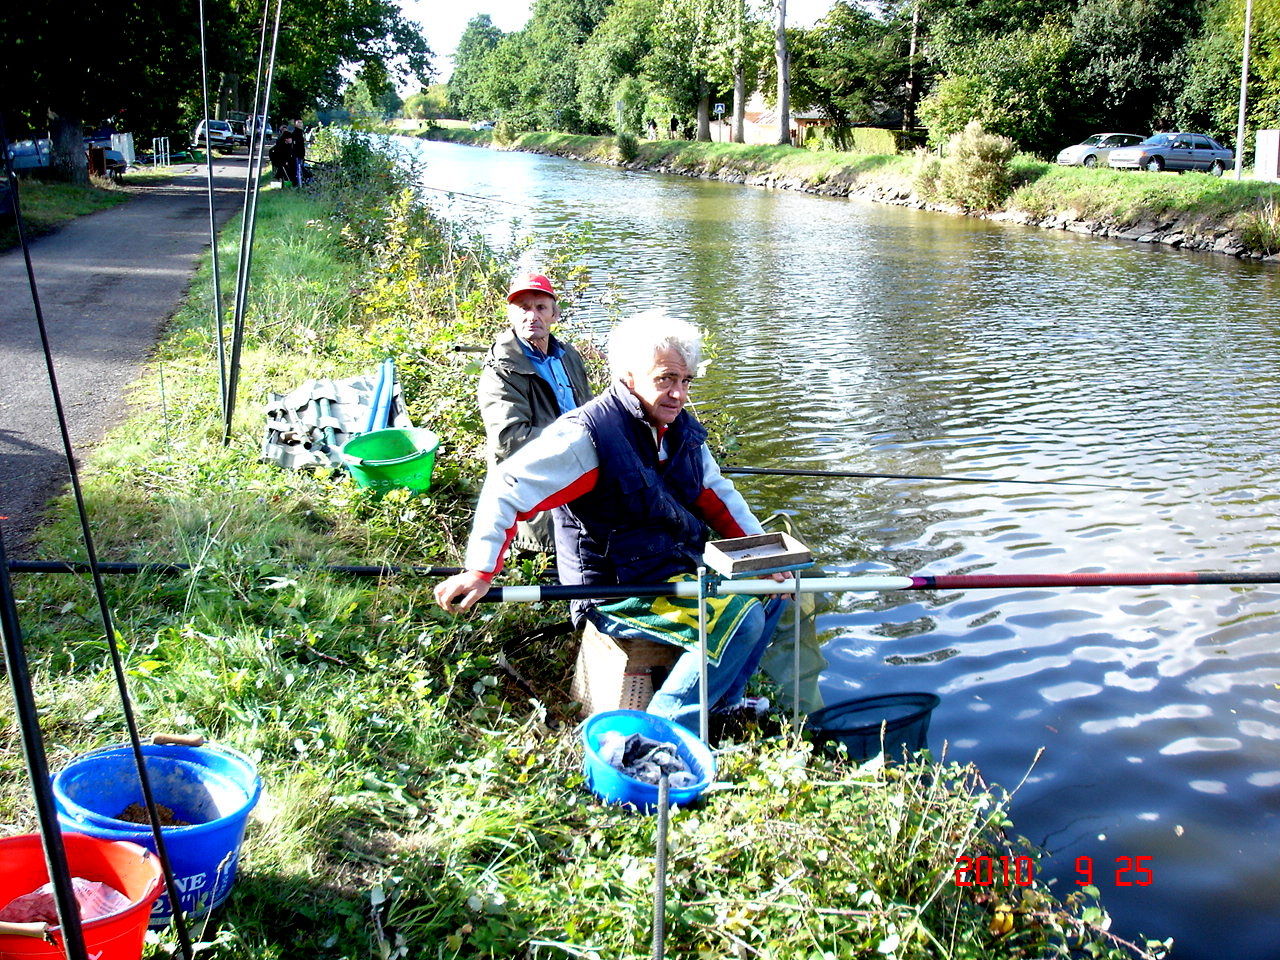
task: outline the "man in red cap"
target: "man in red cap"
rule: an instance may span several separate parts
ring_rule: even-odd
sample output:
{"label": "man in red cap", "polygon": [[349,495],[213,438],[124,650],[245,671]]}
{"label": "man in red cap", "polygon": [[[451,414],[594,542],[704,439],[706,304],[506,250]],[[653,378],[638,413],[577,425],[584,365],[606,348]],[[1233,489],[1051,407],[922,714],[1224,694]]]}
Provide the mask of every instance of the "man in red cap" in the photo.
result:
{"label": "man in red cap", "polygon": [[[500,335],[485,356],[478,386],[479,407],[485,426],[491,468],[509,457],[560,416],[593,397],[586,369],[578,350],[552,335],[550,329],[561,313],[552,281],[540,273],[517,274],[509,286],[507,311],[510,328]],[[520,525],[513,545],[518,549],[554,554],[556,538],[549,512]]]}

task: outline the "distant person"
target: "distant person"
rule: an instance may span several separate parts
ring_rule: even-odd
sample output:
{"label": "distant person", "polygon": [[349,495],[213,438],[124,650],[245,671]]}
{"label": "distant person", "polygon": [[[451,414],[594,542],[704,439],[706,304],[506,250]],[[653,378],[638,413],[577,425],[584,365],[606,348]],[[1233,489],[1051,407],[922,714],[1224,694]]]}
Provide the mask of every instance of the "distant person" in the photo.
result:
{"label": "distant person", "polygon": [[268,154],[276,178],[297,187],[300,182],[296,176],[297,168],[294,161],[295,153],[294,138],[291,128],[285,132],[282,132]]}
{"label": "distant person", "polygon": [[[570,344],[561,341],[549,331],[560,315],[559,300],[548,277],[530,272],[515,277],[509,286],[507,315],[510,326],[499,335],[485,356],[478,386],[479,403],[486,434],[490,466],[496,466],[516,452],[560,416],[588,401],[592,395],[586,368],[578,351]],[[514,543],[517,549],[551,554],[555,552],[555,537],[551,514],[546,513],[519,525]]]}
{"label": "distant person", "polygon": [[308,180],[305,162],[306,148],[306,130],[301,119],[295,119],[293,123],[293,141],[295,176],[295,184],[300,185]]}

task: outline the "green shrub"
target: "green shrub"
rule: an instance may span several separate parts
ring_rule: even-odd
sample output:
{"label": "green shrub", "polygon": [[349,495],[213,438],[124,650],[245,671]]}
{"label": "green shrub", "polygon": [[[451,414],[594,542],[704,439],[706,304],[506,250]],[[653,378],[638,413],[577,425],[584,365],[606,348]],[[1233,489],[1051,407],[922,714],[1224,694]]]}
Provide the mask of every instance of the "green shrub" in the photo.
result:
{"label": "green shrub", "polygon": [[932,201],[938,199],[940,192],[939,182],[941,170],[941,158],[934,152],[926,148],[921,147],[914,150],[915,162],[912,178],[914,191],[925,201]]}
{"label": "green shrub", "polygon": [[897,154],[899,147],[899,132],[882,128],[858,127],[841,130],[811,127],[807,130],[803,146],[807,149],[818,151],[832,151],[879,156]]}
{"label": "green shrub", "polygon": [[617,155],[624,163],[632,161],[639,155],[639,143],[636,135],[626,132],[621,132],[616,135],[615,142]]}
{"label": "green shrub", "polygon": [[1241,218],[1241,242],[1246,249],[1269,255],[1280,252],[1280,206],[1272,199],[1267,199],[1259,209],[1244,213]]}
{"label": "green shrub", "polygon": [[519,136],[521,134],[510,121],[505,120],[501,120],[495,125],[492,135],[493,142],[503,146],[509,146],[513,144]]}
{"label": "green shrub", "polygon": [[1014,153],[1014,144],[1009,138],[986,133],[978,121],[971,121],[962,132],[951,138],[946,157],[940,166],[939,185],[941,199],[957,204],[968,210],[990,210],[999,207],[1012,191],[1013,182],[1011,163]]}

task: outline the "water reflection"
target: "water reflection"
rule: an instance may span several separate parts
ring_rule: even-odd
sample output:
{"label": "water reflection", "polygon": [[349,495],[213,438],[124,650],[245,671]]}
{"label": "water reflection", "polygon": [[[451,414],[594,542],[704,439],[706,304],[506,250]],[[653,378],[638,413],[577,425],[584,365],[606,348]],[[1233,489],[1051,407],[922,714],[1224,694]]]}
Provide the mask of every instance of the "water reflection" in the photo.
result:
{"label": "water reflection", "polygon": [[[993,478],[990,483],[747,476],[737,483],[759,511],[789,510],[827,568],[850,573],[925,573],[1279,569],[1280,322],[1271,306],[1280,284],[1273,266],[879,206],[626,172],[538,157],[423,144],[434,184],[529,204],[520,228],[538,233],[589,220],[594,225],[593,274],[599,289],[612,282],[628,309],[660,306],[712,329],[722,352],[695,394],[699,413],[737,435],[737,462],[753,465]],[[1061,891],[1074,890],[1076,857],[1091,857],[1120,933],[1175,936],[1178,958],[1271,957],[1280,938],[1280,763],[1280,587],[1198,586],[850,594],[826,598],[818,624],[830,666],[823,679],[827,699],[919,689],[942,694],[930,737],[998,782],[1022,785],[1014,810],[1019,830],[1054,852]],[[1153,885],[1120,886],[1117,859],[1153,856]],[[603,330],[608,311],[595,301],[578,306],[578,329]],[[494,237],[506,235],[509,213],[472,209]],[[994,480],[1042,480],[1038,487]]]}

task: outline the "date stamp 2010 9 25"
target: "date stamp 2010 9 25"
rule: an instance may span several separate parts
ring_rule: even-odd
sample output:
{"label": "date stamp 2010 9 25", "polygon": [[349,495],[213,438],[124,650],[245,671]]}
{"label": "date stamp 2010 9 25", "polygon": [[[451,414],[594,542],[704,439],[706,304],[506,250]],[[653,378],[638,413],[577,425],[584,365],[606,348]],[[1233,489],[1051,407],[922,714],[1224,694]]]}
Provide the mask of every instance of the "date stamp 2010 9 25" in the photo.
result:
{"label": "date stamp 2010 9 25", "polygon": [[[962,887],[989,886],[1029,886],[1034,882],[1035,864],[1031,857],[1023,856],[992,856],[957,856],[954,877],[956,885]],[[1113,884],[1118,887],[1153,885],[1154,873],[1151,864],[1154,856],[1117,856],[1114,861]],[[1077,885],[1088,886],[1096,882],[1093,857],[1082,856],[1076,858]]]}

